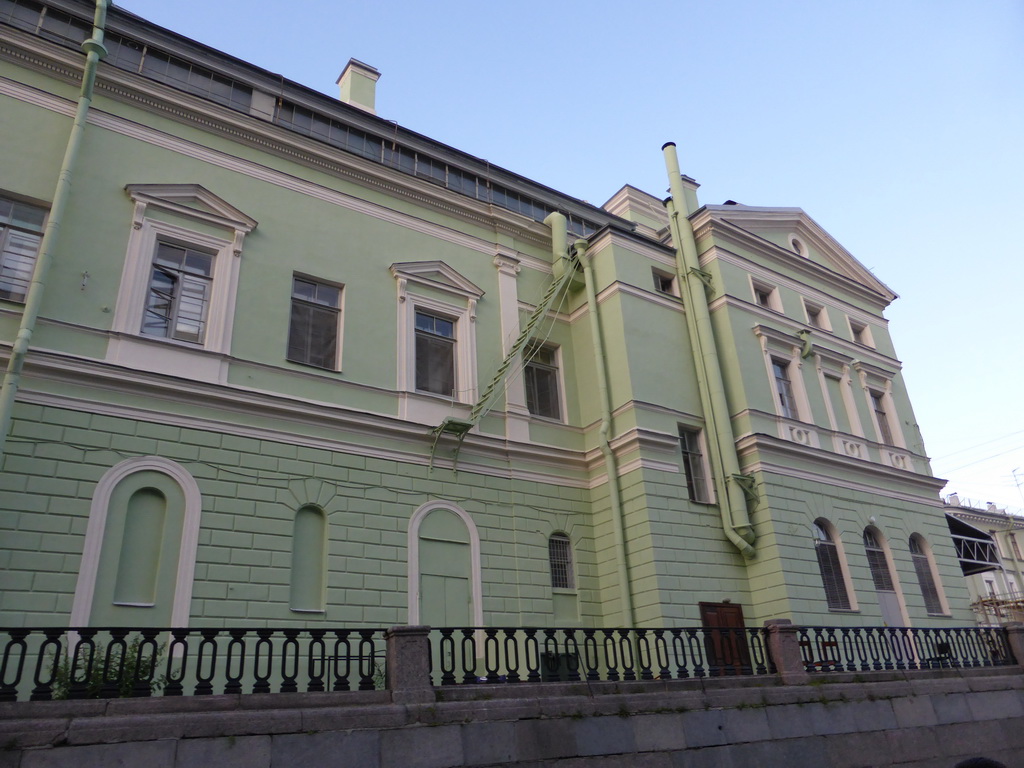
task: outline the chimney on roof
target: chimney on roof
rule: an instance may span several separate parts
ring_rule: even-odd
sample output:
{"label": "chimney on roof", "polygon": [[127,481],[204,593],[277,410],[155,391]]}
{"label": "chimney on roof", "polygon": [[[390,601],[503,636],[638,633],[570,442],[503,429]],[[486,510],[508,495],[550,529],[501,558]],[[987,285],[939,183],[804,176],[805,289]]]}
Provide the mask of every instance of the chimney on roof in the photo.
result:
{"label": "chimney on roof", "polygon": [[340,87],[340,101],[363,110],[375,115],[375,93],[376,83],[380,76],[380,72],[371,66],[352,58],[348,62],[346,66],[336,82]]}

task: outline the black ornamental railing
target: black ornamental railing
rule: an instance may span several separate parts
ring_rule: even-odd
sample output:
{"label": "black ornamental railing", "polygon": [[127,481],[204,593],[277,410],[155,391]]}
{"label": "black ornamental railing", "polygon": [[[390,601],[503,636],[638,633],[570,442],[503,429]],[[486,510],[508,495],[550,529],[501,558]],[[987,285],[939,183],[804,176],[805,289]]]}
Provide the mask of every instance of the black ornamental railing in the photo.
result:
{"label": "black ornamental railing", "polygon": [[247,628],[243,629],[13,628],[0,630],[0,636],[6,635],[0,666],[0,701],[127,697],[167,696],[314,691],[371,690],[384,687],[384,638],[382,629],[355,629]]}
{"label": "black ornamental railing", "polygon": [[[803,627],[772,621],[766,628],[626,628],[408,627],[387,631],[377,628],[76,628],[0,628],[0,701],[232,694],[382,690],[388,686],[384,659],[393,658],[397,668],[388,671],[399,688],[480,684],[654,681],[717,677],[750,677],[779,674],[784,684],[807,683],[807,674],[994,667],[1016,665],[1007,628]],[[429,657],[430,681],[423,678],[425,655]]]}
{"label": "black ornamental railing", "polygon": [[989,667],[1015,664],[1004,628],[995,627],[927,628],[895,627],[798,627],[797,634],[803,663],[807,672],[862,672],[867,671]]}
{"label": "black ornamental railing", "polygon": [[573,628],[439,628],[430,632],[432,681],[437,685],[488,683],[662,680],[734,675],[764,675],[774,671],[767,654],[761,629],[720,629],[698,628],[656,629],[615,628],[607,629]]}

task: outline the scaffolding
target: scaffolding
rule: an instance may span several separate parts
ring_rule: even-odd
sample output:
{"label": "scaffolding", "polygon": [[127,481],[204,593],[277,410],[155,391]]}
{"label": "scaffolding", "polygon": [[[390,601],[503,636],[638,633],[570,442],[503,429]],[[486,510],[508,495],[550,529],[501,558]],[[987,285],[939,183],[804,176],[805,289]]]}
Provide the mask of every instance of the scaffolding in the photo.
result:
{"label": "scaffolding", "polygon": [[979,624],[986,626],[999,626],[1014,622],[1024,622],[1024,594],[1017,592],[1009,592],[1004,594],[994,595],[979,598],[971,604],[972,611],[978,615]]}

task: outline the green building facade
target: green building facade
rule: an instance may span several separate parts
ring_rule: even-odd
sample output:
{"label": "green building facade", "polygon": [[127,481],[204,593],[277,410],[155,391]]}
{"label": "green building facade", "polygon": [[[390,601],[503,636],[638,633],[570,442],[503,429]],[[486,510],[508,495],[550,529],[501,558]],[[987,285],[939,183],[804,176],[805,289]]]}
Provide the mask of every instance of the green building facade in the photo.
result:
{"label": "green building facade", "polygon": [[92,34],[93,4],[76,0],[1,1],[0,6],[0,230],[0,355],[7,358],[21,323],[45,227],[53,258],[13,406],[0,477],[2,624],[9,625],[254,626],[293,624],[608,626],[663,626],[719,621],[783,619],[806,624],[944,626],[970,623],[969,599],[883,313],[894,295],[800,209],[697,204],[695,183],[677,173],[672,147],[665,148],[674,199],[669,204],[627,185],[599,209],[374,116],[375,69],[350,61],[337,101],[112,8],[106,16],[105,49],[59,229],[51,214],[82,77],[81,43]]}

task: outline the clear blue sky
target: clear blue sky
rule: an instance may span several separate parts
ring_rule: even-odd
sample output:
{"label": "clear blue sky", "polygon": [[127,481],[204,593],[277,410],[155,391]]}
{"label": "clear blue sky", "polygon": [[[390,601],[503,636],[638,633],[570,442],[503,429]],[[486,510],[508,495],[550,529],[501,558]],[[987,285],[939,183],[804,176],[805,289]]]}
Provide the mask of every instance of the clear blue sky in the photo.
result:
{"label": "clear blue sky", "polygon": [[118,5],[162,25],[332,96],[344,62],[353,56],[381,70],[376,102],[380,116],[598,205],[626,182],[661,196],[667,184],[659,147],[670,139],[678,144],[683,171],[701,182],[701,201],[801,207],[901,297],[886,313],[935,474],[952,479],[945,492],[1024,509],[1012,470],[1024,481],[1024,249],[1020,231],[1024,176],[1024,4],[1018,0],[864,0],[854,3],[736,0],[726,3],[687,0],[466,2],[295,0],[283,4],[247,0],[122,0]]}

